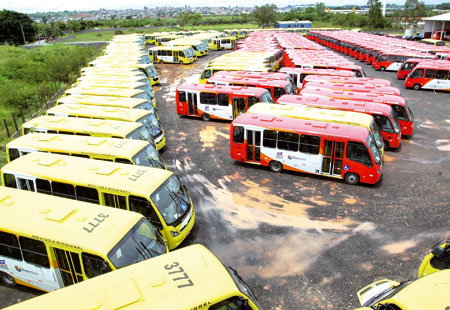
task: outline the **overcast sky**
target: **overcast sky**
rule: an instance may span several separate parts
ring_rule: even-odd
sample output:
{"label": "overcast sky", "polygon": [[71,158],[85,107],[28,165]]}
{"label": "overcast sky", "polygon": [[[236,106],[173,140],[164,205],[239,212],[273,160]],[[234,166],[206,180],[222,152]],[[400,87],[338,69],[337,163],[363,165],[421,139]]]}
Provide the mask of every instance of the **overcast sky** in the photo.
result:
{"label": "overcast sky", "polygon": [[[109,9],[125,9],[129,8],[136,9],[143,9],[145,5],[150,8],[156,6],[155,1],[133,0],[121,1],[99,0],[80,0],[72,1],[50,0],[1,0],[0,7],[2,9],[12,10],[27,13],[57,11],[62,11],[66,10],[70,11],[95,10],[102,8]],[[184,6],[188,4],[192,6],[245,6],[252,7],[256,5],[260,6],[266,4],[275,4],[280,7],[291,5],[297,5],[314,3],[316,2],[307,0],[301,1],[282,0],[268,1],[248,0],[244,1],[234,0],[225,0],[214,2],[207,0],[195,0],[191,1],[181,0],[163,0],[158,6]],[[336,5],[351,4],[362,5],[367,3],[367,0],[355,0],[351,1],[333,0],[322,0],[317,2],[323,2],[327,5]],[[444,2],[437,0],[425,0],[425,4],[436,4]],[[405,4],[405,0],[391,0],[387,3]]]}

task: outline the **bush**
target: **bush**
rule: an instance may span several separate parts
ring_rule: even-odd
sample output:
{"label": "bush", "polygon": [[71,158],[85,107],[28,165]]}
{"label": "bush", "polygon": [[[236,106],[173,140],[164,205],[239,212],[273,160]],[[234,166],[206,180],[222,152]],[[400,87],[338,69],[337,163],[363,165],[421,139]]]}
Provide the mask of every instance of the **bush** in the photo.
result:
{"label": "bush", "polygon": [[125,33],[121,30],[117,30],[113,33],[116,35],[122,35]]}

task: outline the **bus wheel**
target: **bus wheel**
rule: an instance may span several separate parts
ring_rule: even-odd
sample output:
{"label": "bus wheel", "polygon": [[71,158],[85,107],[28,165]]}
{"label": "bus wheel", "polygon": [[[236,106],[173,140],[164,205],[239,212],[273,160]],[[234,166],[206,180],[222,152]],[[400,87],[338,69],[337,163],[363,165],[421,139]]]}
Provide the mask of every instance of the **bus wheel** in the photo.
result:
{"label": "bus wheel", "polygon": [[179,60],[178,64],[179,62],[179,64],[183,64],[182,60]]}
{"label": "bus wheel", "polygon": [[282,171],[283,167],[281,163],[277,161],[271,161],[269,165],[269,168],[274,172],[278,173]]}
{"label": "bus wheel", "polygon": [[347,183],[351,185],[355,185],[359,183],[360,179],[359,175],[355,173],[349,173],[345,175],[345,179],[346,183]]}
{"label": "bus wheel", "polygon": [[9,274],[2,272],[0,272],[0,278],[3,283],[7,286],[9,287],[13,287],[17,284],[16,283],[13,277],[12,278]]}
{"label": "bus wheel", "polygon": [[413,89],[416,90],[420,90],[421,89],[421,85],[419,84],[414,84]]}
{"label": "bus wheel", "polygon": [[210,115],[207,113],[203,113],[202,115],[202,119],[205,121],[210,121],[211,119]]}
{"label": "bus wheel", "polygon": [[380,71],[385,71],[385,67],[383,66],[381,66],[380,69]]}

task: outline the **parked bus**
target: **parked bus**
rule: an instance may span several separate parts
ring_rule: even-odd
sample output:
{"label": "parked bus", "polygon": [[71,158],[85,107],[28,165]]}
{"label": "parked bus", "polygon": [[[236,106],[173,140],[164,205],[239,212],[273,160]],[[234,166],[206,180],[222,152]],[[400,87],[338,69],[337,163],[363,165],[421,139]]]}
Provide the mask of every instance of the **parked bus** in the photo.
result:
{"label": "parked bus", "polygon": [[327,109],[332,109],[346,111],[350,111],[368,114],[372,116],[377,124],[384,141],[384,149],[399,148],[401,141],[401,133],[400,126],[392,108],[388,105],[378,103],[349,100],[343,100],[325,97],[319,97],[284,95],[277,100],[277,104],[292,105],[301,105],[318,108]]}
{"label": "parked bus", "polygon": [[249,78],[264,79],[268,78],[271,79],[275,79],[284,80],[292,83],[293,85],[293,82],[289,74],[285,73],[275,72],[266,72],[244,71],[232,71],[229,70],[225,71],[219,71],[215,73],[214,72],[214,76],[229,76],[244,77]]}
{"label": "parked bus", "polygon": [[179,86],[176,91],[176,99],[177,111],[178,115],[195,116],[203,117],[203,120],[208,121],[212,118],[217,119],[230,120],[234,119],[239,115],[246,112],[250,106],[258,102],[264,102],[275,103],[268,90],[262,88],[252,87],[221,86],[206,84],[194,84],[186,83]]}
{"label": "parked bus", "polygon": [[142,99],[130,98],[116,97],[102,96],[80,95],[72,95],[70,96],[63,96],[56,100],[56,105],[61,104],[93,105],[107,107],[116,107],[134,109],[140,109],[150,111],[156,115],[156,111],[154,110],[153,105],[146,100]]}
{"label": "parked bus", "polygon": [[342,111],[336,110],[302,106],[303,105],[287,105],[260,103],[258,103],[249,108],[248,113],[265,114],[270,115],[283,116],[308,120],[321,121],[321,122],[343,124],[365,127],[369,130],[372,137],[376,143],[379,150],[383,155],[383,139],[380,133],[380,130],[371,115],[363,114],[351,111]]}
{"label": "parked bus", "polygon": [[96,74],[94,75],[87,75],[81,76],[77,78],[77,82],[81,83],[85,82],[95,84],[93,83],[98,84],[107,81],[110,83],[126,83],[124,84],[131,83],[143,83],[146,85],[153,91],[153,89],[151,85],[149,79],[144,76],[135,75],[131,76],[117,76],[105,74]]}
{"label": "parked bus", "polygon": [[336,124],[278,116],[246,113],[241,115],[232,122],[230,132],[231,157],[238,161],[268,166],[273,172],[279,172],[284,169],[343,179],[350,184],[366,183],[373,184],[377,183],[381,175],[382,169],[381,155],[372,136],[367,128],[342,124]]}
{"label": "parked bus", "polygon": [[442,40],[438,39],[423,39],[419,42],[426,44],[437,46],[445,46],[446,44],[446,42]]}
{"label": "parked bus", "polygon": [[392,107],[401,127],[401,134],[405,136],[412,136],[414,129],[414,117],[410,108],[405,99],[399,96],[385,95],[376,94],[372,93],[356,92],[337,90],[333,90],[322,88],[311,88],[307,87],[301,90],[301,96],[313,96],[315,97],[320,96],[329,97],[337,99],[351,100],[376,102],[389,105]]}
{"label": "parked bus", "polygon": [[280,72],[289,74],[297,87],[297,91],[300,91],[302,89],[303,81],[306,76],[313,75],[321,75],[336,76],[351,77],[355,77],[355,74],[351,71],[343,70],[321,69],[310,69],[292,68],[284,67],[280,69]]}
{"label": "parked bus", "polygon": [[[158,232],[141,214],[118,209],[108,208],[92,203],[91,188],[77,186],[76,191],[79,201],[68,200],[68,199],[14,189],[15,184],[7,183],[5,187],[0,187],[0,216],[2,220],[0,227],[0,278],[4,284],[11,287],[19,284],[43,291],[51,291],[97,277],[117,269],[167,253],[167,248]],[[38,182],[38,191],[45,190],[45,183]],[[24,178],[18,178],[18,182],[31,184]],[[14,178],[9,175],[8,181],[15,182]]]}
{"label": "parked bus", "polygon": [[397,73],[397,78],[400,79],[405,79],[408,74],[414,69],[416,65],[425,60],[418,58],[410,58],[406,60],[399,69]]}
{"label": "parked bus", "polygon": [[341,76],[325,75],[308,75],[303,79],[302,88],[305,87],[306,83],[311,82],[317,82],[340,83],[345,83],[363,85],[370,84],[387,86],[391,86],[391,82],[388,79],[369,78],[345,77]]}
{"label": "parked bus", "polygon": [[246,70],[244,71],[265,72],[272,72],[274,71],[270,67],[260,64],[258,65],[221,65],[209,66],[203,70],[200,76],[199,83],[202,84],[206,84],[208,79],[212,77],[215,73],[222,71],[241,71]]}
{"label": "parked bus", "polygon": [[161,46],[153,47],[149,49],[149,54],[152,59],[154,63],[171,63],[188,64],[193,63],[197,56],[194,50],[191,46],[171,46],[165,45]]}
{"label": "parked bus", "polygon": [[162,149],[165,145],[166,141],[164,131],[160,122],[154,114],[149,111],[138,109],[127,109],[115,107],[106,107],[90,105],[83,105],[63,104],[61,105],[57,105],[47,110],[46,114],[50,116],[72,117],[85,118],[101,119],[121,121],[134,122],[142,123],[148,130],[152,136],[158,150]]}
{"label": "parked bus", "polygon": [[[140,213],[146,217],[161,233],[164,241],[170,250],[176,248],[187,236],[193,227],[195,214],[192,203],[186,188],[181,182],[178,177],[168,170],[118,163],[40,152],[33,152],[16,159],[1,168],[3,186],[12,187],[72,199],[83,199],[86,195],[90,202],[106,206],[128,210]],[[79,186],[83,194],[78,193]]]}
{"label": "parked bus", "polygon": [[197,57],[201,57],[208,54],[208,46],[205,40],[194,39],[187,37],[184,38],[182,38],[175,40],[170,41],[164,44],[164,45],[171,46],[184,46],[182,47],[191,46],[194,51]]}
{"label": "parked bus", "polygon": [[418,270],[418,278],[440,271],[438,270],[450,269],[450,236],[447,237],[440,241],[432,247],[431,251],[424,257]]}
{"label": "parked bus", "polygon": [[131,164],[157,168],[166,169],[166,165],[156,148],[146,141],[138,140],[112,138],[96,137],[88,137],[76,135],[37,133],[30,133],[13,140],[6,145],[6,154],[8,162],[31,152],[39,151],[87,158]]}
{"label": "parked bus", "polygon": [[159,76],[153,64],[133,64],[135,65],[128,64],[123,65],[100,65],[93,67],[86,67],[81,70],[81,75],[103,74],[116,75],[142,74],[146,76],[150,82],[152,86],[158,84],[160,80]]}
{"label": "parked bus", "polygon": [[242,310],[257,310],[261,309],[252,290],[233,268],[222,264],[220,260],[202,245],[191,245],[181,249],[171,252],[148,261],[142,262],[79,284],[47,294],[33,298],[5,309],[5,310],[36,309],[64,309],[68,310],[91,309],[111,310],[120,309],[124,310],[141,309],[163,309],[178,310],[187,309],[198,310],[202,309],[219,310],[231,309]]}
{"label": "parked bus", "polygon": [[104,79],[100,79],[98,78],[94,79],[86,79],[78,81],[71,85],[74,87],[89,88],[98,88],[98,87],[115,89],[113,88],[129,90],[127,89],[138,90],[142,90],[146,92],[148,96],[153,100],[151,102],[156,101],[155,96],[153,89],[150,84],[146,84],[142,82],[128,82],[124,80],[115,81],[108,78]]}
{"label": "parked bus", "polygon": [[214,76],[208,80],[208,84],[222,85],[227,86],[234,86],[255,87],[267,89],[271,94],[272,98],[275,100],[281,96],[287,94],[297,94],[297,93],[292,84],[293,83],[283,80],[265,79],[247,78],[243,77],[225,76]]}
{"label": "parked bus", "polygon": [[406,78],[405,83],[405,88],[412,88],[416,90],[424,89],[441,90],[446,91],[450,91],[450,61],[448,65],[441,64],[443,65],[436,66],[433,63],[425,62],[417,65]]}
{"label": "parked bus", "polygon": [[22,134],[24,135],[32,132],[65,134],[76,135],[91,136],[108,137],[125,139],[142,140],[146,141],[153,145],[156,148],[153,138],[147,128],[142,123],[110,120],[88,119],[69,117],[45,116],[41,116],[32,119],[22,124]]}
{"label": "parked bus", "polygon": [[391,95],[400,96],[400,90],[397,88],[392,86],[378,85],[370,83],[363,84],[343,83],[334,82],[334,83],[326,81],[313,81],[306,83],[306,87],[328,88],[334,90],[342,90],[349,91],[370,93]]}

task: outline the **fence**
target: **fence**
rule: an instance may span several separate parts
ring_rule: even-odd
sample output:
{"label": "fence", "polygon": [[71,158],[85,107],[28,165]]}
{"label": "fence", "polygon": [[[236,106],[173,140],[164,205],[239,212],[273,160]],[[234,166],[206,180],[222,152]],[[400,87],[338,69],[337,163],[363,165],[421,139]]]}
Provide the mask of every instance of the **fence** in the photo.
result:
{"label": "fence", "polygon": [[45,110],[56,104],[56,99],[63,94],[68,84],[60,81],[50,83],[48,87],[41,90],[41,92],[30,99],[26,100],[24,104],[19,106],[18,116],[15,112],[11,112],[12,124],[13,128],[9,128],[7,119],[3,117],[3,124],[6,134],[8,138],[14,138],[21,135],[21,127],[24,122],[41,114]]}

